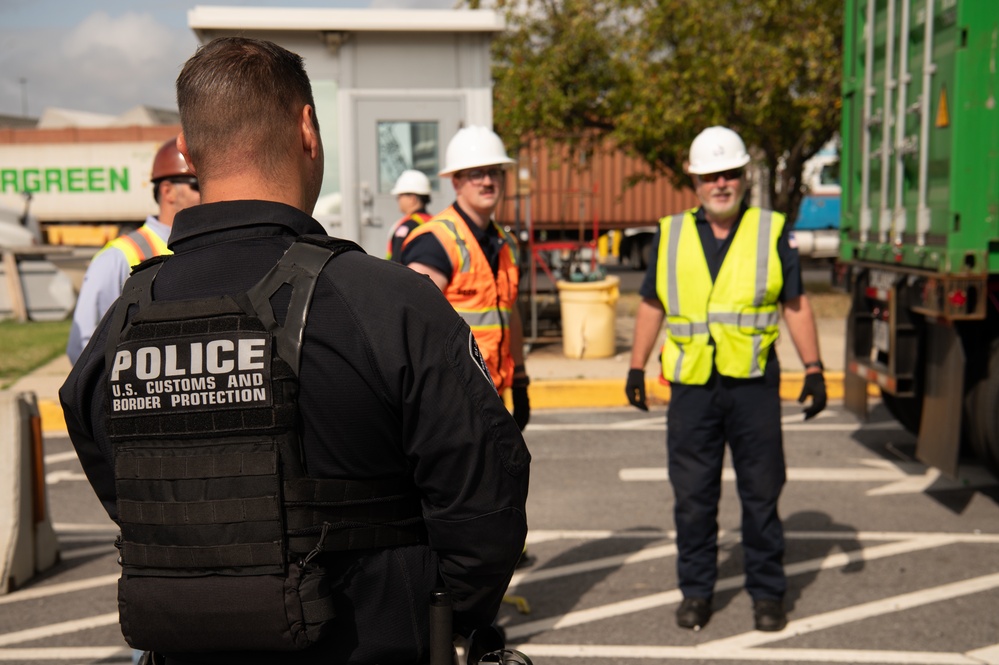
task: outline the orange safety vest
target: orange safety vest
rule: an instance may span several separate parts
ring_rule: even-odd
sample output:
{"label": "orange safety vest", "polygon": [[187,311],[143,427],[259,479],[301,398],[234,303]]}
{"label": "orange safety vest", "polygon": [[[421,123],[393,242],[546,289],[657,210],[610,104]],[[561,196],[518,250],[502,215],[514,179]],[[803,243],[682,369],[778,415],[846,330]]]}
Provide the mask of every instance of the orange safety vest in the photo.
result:
{"label": "orange safety vest", "polygon": [[405,242],[409,243],[417,236],[430,233],[436,236],[449,256],[452,267],[449,283],[443,292],[456,311],[469,324],[496,387],[500,393],[513,385],[514,363],[510,348],[510,319],[517,300],[519,280],[515,238],[492,222],[504,244],[500,251],[498,271],[495,279],[490,265],[469,226],[452,205],[409,234]]}
{"label": "orange safety vest", "polygon": [[165,254],[172,254],[165,241],[151,229],[144,225],[136,230],[118,237],[107,244],[99,253],[112,248],[117,249],[123,253],[129,265],[133,267],[146,259]]}
{"label": "orange safety vest", "polygon": [[396,222],[388,236],[386,255],[385,259],[392,260],[393,256],[392,252],[393,240],[400,227],[411,220],[415,222],[419,226],[432,218],[431,214],[424,212],[415,212],[410,215],[403,218]]}

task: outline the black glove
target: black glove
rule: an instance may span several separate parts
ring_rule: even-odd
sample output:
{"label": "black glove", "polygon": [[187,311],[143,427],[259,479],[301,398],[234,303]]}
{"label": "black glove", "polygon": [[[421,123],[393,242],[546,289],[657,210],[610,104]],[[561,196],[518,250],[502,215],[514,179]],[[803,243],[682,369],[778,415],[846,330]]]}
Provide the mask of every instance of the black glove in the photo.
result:
{"label": "black glove", "polygon": [[628,375],[625,389],[629,403],[639,409],[644,411],[648,411],[645,387],[645,374],[643,369],[630,369]]}
{"label": "black glove", "polygon": [[520,430],[524,431],[530,419],[530,403],[528,393],[529,378],[524,377],[520,378],[514,378],[512,389],[513,417]]}
{"label": "black glove", "polygon": [[804,403],[807,397],[812,396],[812,404],[803,410],[806,421],[812,418],[825,409],[827,402],[827,395],[823,372],[805,374],[804,384],[800,395],[798,399],[798,403]]}

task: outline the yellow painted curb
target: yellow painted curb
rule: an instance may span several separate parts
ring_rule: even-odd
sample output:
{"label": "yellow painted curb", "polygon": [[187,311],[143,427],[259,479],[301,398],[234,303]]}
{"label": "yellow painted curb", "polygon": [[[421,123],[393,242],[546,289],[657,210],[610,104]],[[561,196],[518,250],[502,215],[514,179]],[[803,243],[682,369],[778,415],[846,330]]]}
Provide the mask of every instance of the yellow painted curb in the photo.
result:
{"label": "yellow painted curb", "polygon": [[38,400],[38,408],[41,419],[43,432],[57,432],[66,431],[67,427],[61,404],[52,400]]}
{"label": "yellow painted curb", "polygon": [[[624,390],[625,379],[616,380],[532,380],[529,391],[532,410],[551,408],[603,408],[629,405]],[[803,385],[803,373],[782,373],[780,393],[783,400],[797,400]],[[650,404],[665,404],[669,402],[670,386],[661,384],[657,379],[647,379],[646,384],[647,397]],[[843,398],[843,372],[825,372],[827,395],[830,400]],[[868,391],[873,397],[878,395],[877,386]],[[508,394],[506,398],[508,407],[513,407]]]}

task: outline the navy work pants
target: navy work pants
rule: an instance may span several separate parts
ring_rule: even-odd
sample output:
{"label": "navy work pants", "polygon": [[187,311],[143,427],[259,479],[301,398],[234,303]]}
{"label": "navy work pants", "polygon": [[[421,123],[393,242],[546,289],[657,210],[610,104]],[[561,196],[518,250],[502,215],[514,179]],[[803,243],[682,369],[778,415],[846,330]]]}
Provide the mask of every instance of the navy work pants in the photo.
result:
{"label": "navy work pants", "polygon": [[783,568],[784,536],[777,506],[786,475],[782,441],[779,388],[780,372],[776,358],[772,353],[763,378],[743,380],[722,377],[715,372],[705,386],[672,384],[668,414],[667,443],[669,477],[675,494],[674,514],[678,549],[677,567],[680,589],[685,597],[707,598],[712,596],[717,577],[717,518],[725,444],[729,444],[742,510],[741,528],[747,591],[753,599],[781,599],[786,589],[786,580]]}

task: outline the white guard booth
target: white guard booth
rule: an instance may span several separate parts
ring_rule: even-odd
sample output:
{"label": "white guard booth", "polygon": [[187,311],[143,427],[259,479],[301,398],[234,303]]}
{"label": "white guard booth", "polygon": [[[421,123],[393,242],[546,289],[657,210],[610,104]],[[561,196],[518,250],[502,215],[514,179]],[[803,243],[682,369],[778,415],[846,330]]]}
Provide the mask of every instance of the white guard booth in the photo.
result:
{"label": "white guard booth", "polygon": [[430,211],[435,213],[450,205],[454,198],[450,180],[438,178],[447,144],[460,127],[473,124],[492,127],[492,93],[490,46],[493,36],[504,29],[504,17],[492,10],[428,10],[263,8],[198,6],[188,12],[188,23],[202,44],[221,36],[237,35],[270,40],[302,56],[311,80],[325,152],[325,174],[321,196],[314,215],[334,235],[356,241],[370,254],[384,256],[390,229],[401,215],[390,192],[398,175],[407,168],[423,171],[432,182]]}

